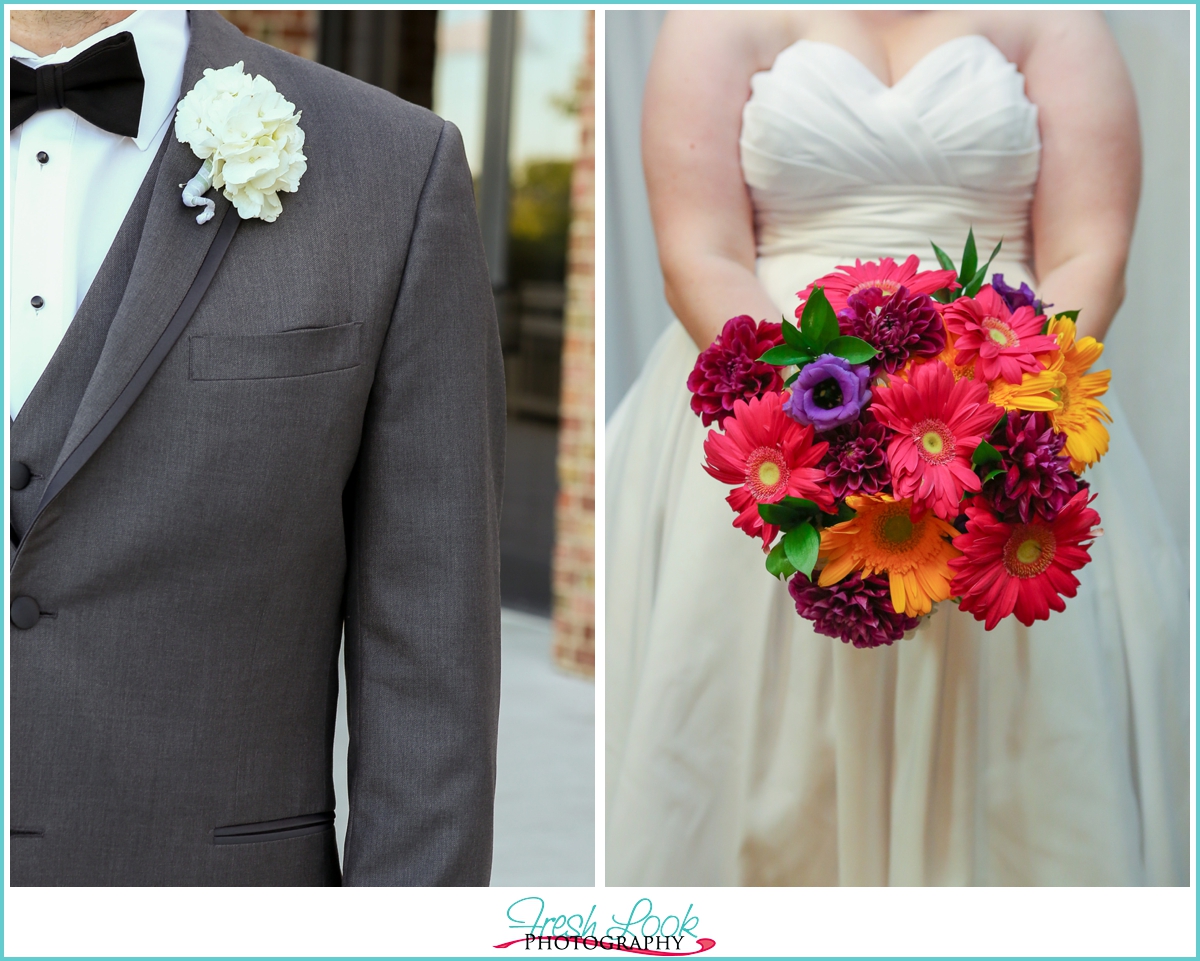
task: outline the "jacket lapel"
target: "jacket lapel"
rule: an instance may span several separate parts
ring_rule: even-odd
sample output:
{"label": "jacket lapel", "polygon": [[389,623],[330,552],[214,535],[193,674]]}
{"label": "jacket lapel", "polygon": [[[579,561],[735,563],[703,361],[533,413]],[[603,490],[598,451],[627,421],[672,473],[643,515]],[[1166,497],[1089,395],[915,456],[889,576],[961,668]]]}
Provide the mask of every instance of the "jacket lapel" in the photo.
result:
{"label": "jacket lapel", "polygon": [[[168,132],[140,242],[123,297],[110,326],[107,339],[39,505],[38,515],[119,424],[183,330],[216,272],[239,222],[231,204],[215,188],[207,195],[216,201],[215,216],[205,225],[196,224],[196,209],[183,206],[180,186],[193,176],[201,164],[188,147],[176,140],[173,129]],[[204,68],[228,66],[221,26],[218,14],[192,13],[191,38],[181,88],[181,97],[201,78]]]}

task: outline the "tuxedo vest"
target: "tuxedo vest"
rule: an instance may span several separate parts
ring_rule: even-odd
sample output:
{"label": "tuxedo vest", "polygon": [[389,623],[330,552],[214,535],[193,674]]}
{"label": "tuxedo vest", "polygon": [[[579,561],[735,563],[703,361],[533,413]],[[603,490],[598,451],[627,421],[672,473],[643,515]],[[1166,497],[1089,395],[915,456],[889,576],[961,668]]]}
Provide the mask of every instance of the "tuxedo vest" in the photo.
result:
{"label": "tuxedo vest", "polygon": [[13,552],[31,525],[102,351],[113,318],[121,304],[138,249],[165,146],[164,141],[126,216],[94,280],[53,357],[11,426],[10,477],[29,480],[21,489],[11,489],[11,539]]}

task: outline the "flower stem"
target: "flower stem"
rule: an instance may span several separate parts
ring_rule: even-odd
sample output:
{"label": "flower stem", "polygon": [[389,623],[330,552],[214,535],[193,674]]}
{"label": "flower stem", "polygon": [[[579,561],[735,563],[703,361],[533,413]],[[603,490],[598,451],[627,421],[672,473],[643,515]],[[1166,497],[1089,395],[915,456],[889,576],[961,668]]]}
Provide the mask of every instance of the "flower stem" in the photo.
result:
{"label": "flower stem", "polygon": [[212,158],[207,158],[200,169],[183,188],[182,201],[187,207],[202,207],[206,208],[196,217],[197,224],[204,224],[214,217],[215,209],[215,202],[202,196],[212,187],[213,167]]}

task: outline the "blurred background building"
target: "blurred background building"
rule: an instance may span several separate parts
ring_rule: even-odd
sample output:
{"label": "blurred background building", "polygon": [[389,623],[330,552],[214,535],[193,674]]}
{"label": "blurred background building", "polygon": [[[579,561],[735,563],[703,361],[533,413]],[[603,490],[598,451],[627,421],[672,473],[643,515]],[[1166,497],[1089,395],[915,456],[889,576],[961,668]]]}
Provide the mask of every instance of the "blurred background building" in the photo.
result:
{"label": "blurred background building", "polygon": [[[250,37],[320,62],[434,111],[460,128],[475,183],[477,204],[499,320],[507,383],[508,437],[501,540],[504,617],[500,749],[493,884],[593,884],[594,856],[594,603],[594,13],[582,10],[335,10],[224,10],[224,15]],[[335,741],[339,815],[344,809],[344,717]],[[345,818],[338,817],[339,841],[344,836]]]}

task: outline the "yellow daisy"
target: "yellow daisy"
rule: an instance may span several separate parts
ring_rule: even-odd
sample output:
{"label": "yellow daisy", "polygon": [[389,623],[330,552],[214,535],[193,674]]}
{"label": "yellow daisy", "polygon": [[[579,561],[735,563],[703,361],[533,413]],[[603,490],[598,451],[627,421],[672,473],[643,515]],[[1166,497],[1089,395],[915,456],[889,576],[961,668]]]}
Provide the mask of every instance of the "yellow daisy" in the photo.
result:
{"label": "yellow daisy", "polygon": [[933,603],[949,598],[953,573],[947,562],[961,553],[948,541],[958,533],[951,525],[927,511],[919,521],[911,520],[911,500],[896,501],[887,494],[877,496],[849,495],[845,502],[858,513],[855,518],[825,529],[821,536],[820,559],[826,563],[819,576],[819,585],[826,587],[838,582],[856,570],[861,570],[864,576],[877,572],[889,574],[892,604],[895,610],[914,617],[929,613]]}
{"label": "yellow daisy", "polygon": [[1048,333],[1056,337],[1060,348],[1057,353],[1043,356],[1049,370],[1061,372],[1065,382],[1057,391],[1060,406],[1049,415],[1055,429],[1066,435],[1066,450],[1071,459],[1071,468],[1077,473],[1099,460],[1108,450],[1109,434],[1102,421],[1111,421],[1111,416],[1103,403],[1096,399],[1107,391],[1111,377],[1110,370],[1086,373],[1102,354],[1103,344],[1089,336],[1075,341],[1075,324],[1069,320],[1050,320]]}
{"label": "yellow daisy", "polygon": [[[1048,412],[1057,410],[1061,405],[1059,395],[1066,382],[1061,360],[1056,368],[1049,368],[1036,373],[1024,372],[1021,383],[1014,385],[1000,377],[988,384],[990,402],[1007,410],[1039,411]],[[1055,355],[1042,355],[1044,362]]]}

